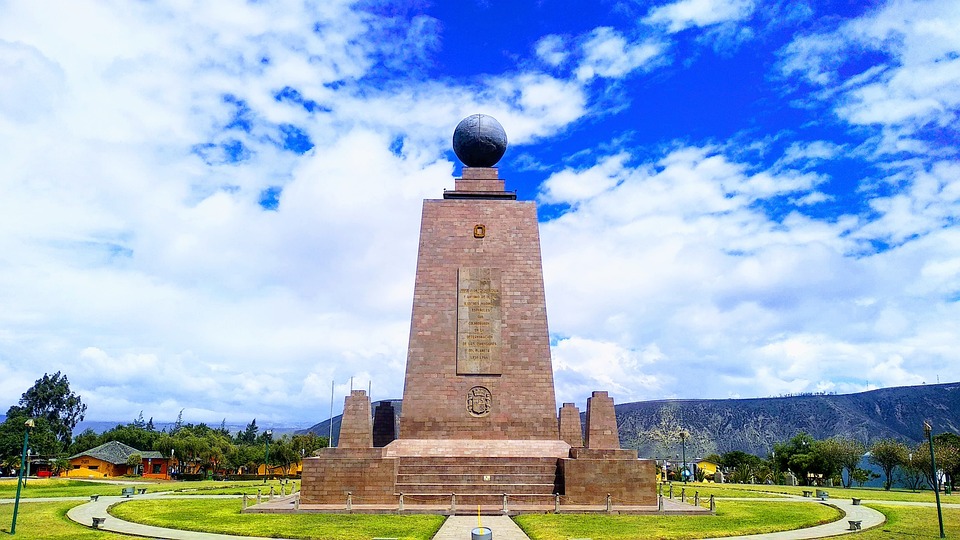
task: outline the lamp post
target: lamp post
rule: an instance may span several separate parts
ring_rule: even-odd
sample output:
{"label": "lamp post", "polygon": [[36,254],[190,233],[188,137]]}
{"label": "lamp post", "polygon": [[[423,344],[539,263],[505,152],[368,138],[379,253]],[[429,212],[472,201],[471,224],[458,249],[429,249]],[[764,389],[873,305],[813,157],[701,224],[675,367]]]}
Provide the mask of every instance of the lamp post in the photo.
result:
{"label": "lamp post", "polygon": [[682,450],[683,460],[683,468],[681,472],[681,476],[684,483],[687,483],[688,478],[690,473],[687,468],[687,463],[685,453],[685,440],[690,434],[685,430],[681,429],[680,434]]}
{"label": "lamp post", "polygon": [[939,494],[939,478],[937,474],[932,435],[932,427],[930,423],[924,420],[924,431],[929,443],[931,462],[931,469],[933,484],[936,500],[939,525],[940,538],[945,538],[943,523],[941,506]]}
{"label": "lamp post", "polygon": [[27,419],[24,424],[25,428],[24,435],[23,450],[21,456],[21,465],[18,476],[18,481],[11,527],[10,534],[14,535],[15,533],[22,482],[24,478],[24,469],[26,465],[28,438],[30,430],[35,427],[35,423],[33,419]]}
{"label": "lamp post", "polygon": [[268,430],[264,432],[265,438],[265,466],[264,485],[267,481],[267,476],[269,465],[269,445],[272,434],[272,430]]}

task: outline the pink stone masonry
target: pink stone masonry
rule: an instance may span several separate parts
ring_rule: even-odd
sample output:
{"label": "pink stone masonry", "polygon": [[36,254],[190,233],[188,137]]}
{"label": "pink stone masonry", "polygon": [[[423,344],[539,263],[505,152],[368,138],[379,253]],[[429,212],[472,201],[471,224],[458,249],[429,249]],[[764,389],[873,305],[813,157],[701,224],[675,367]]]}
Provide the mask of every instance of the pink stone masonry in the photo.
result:
{"label": "pink stone masonry", "polygon": [[574,403],[564,403],[559,411],[559,422],[560,438],[572,447],[583,447],[583,433],[579,410]]}
{"label": "pink stone masonry", "polygon": [[607,391],[594,391],[587,402],[586,421],[587,425],[585,447],[592,449],[619,449],[620,445],[613,399],[609,397]]}
{"label": "pink stone masonry", "polygon": [[[559,440],[542,271],[536,203],[530,201],[475,198],[471,199],[424,200],[399,439],[470,439]],[[500,374],[457,375],[458,336],[458,279],[462,268],[497,268],[499,272]],[[500,182],[494,173],[464,169],[479,182]],[[478,405],[471,399],[487,400]]]}
{"label": "pink stone masonry", "polygon": [[346,397],[339,435],[338,448],[373,448],[373,431],[370,401],[364,390],[353,390],[350,395]]}

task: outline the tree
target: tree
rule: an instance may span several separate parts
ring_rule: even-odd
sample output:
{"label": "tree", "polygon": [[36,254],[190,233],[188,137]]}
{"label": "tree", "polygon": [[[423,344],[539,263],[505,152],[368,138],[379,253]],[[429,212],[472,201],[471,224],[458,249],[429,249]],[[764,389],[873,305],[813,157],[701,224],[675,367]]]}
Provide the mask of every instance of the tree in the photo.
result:
{"label": "tree", "polygon": [[881,439],[874,442],[870,448],[870,452],[869,461],[883,470],[884,474],[884,489],[888,491],[891,487],[893,479],[893,472],[896,467],[901,467],[908,462],[909,451],[906,445],[899,441],[892,439]]}
{"label": "tree", "polygon": [[879,477],[879,475],[871,471],[857,467],[850,473],[850,477],[853,481],[857,483],[858,487],[862,487],[864,483],[871,480]]}
{"label": "tree", "polygon": [[[960,435],[953,433],[942,433],[934,437],[934,442],[935,446],[941,446],[954,448],[960,454]],[[958,476],[960,476],[960,460],[958,460],[952,467],[948,467],[941,465],[947,477],[947,482],[950,486],[952,490],[956,490],[956,481]],[[937,465],[940,465],[939,460]]]}
{"label": "tree", "polygon": [[128,456],[126,461],[126,465],[133,468],[133,474],[139,474],[139,470],[142,464],[142,458],[141,454],[137,453],[133,453]]}
{"label": "tree", "polygon": [[[14,415],[8,415],[4,422],[0,425],[0,460],[5,466],[19,468],[23,449],[24,434],[26,429],[25,422],[31,418],[20,411],[15,411]],[[48,456],[56,456],[62,451],[63,445],[58,439],[46,418],[41,417],[35,419],[35,426],[29,433],[29,445],[35,455]]]}
{"label": "tree", "polygon": [[85,418],[86,405],[82,403],[80,397],[71,391],[67,377],[58,371],[52,376],[46,374],[22,395],[18,405],[13,407],[8,411],[7,416],[12,416],[19,412],[28,417],[36,419],[45,418],[51,429],[64,448],[70,444],[74,427]]}
{"label": "tree", "polygon": [[73,439],[68,452],[71,455],[75,455],[95,447],[101,444],[101,438],[97,433],[90,428],[87,428]]}
{"label": "tree", "polygon": [[847,470],[847,477],[842,487],[849,488],[852,482],[852,472],[856,469],[866,450],[863,444],[856,440],[839,436],[816,442],[814,449],[818,453],[826,470],[824,472],[826,477],[834,477],[841,473],[843,469]]}
{"label": "tree", "polygon": [[[921,442],[913,452],[912,462],[922,474],[928,485],[933,489],[940,487],[939,482],[934,478],[930,458],[930,447],[929,442]],[[954,447],[948,444],[938,444],[934,442],[934,454],[936,461],[937,470],[940,473],[956,468],[960,459],[960,449]]]}
{"label": "tree", "polygon": [[788,470],[793,473],[802,485],[808,485],[808,475],[818,469],[817,457],[814,453],[814,446],[815,440],[805,432],[800,432],[788,441],[784,443],[776,443],[774,446],[775,460],[777,467],[780,471]]}
{"label": "tree", "polygon": [[254,418],[246,427],[244,431],[237,434],[237,442],[243,444],[253,444],[257,442],[259,428],[256,424],[256,419]]}

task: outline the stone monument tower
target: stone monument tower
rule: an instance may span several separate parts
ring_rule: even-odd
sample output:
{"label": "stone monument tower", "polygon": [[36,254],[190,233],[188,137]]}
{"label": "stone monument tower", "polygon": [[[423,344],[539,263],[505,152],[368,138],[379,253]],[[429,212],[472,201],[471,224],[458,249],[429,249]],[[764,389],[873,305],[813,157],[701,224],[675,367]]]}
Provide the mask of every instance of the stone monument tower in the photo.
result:
{"label": "stone monument tower", "polygon": [[340,447],[327,449],[304,461],[301,504],[364,503],[386,505],[419,502],[462,501],[465,505],[498,504],[507,497],[531,508],[556,504],[604,504],[609,496],[616,504],[656,507],[654,463],[637,459],[633,451],[620,449],[612,399],[604,392],[594,392],[588,401],[584,438],[578,409],[570,402],[556,408],[535,202],[517,200],[515,191],[507,191],[494,166],[504,154],[507,142],[503,127],[489,115],[469,115],[455,128],[453,148],[465,166],[453,189],[444,192],[442,199],[424,201],[399,436],[384,446],[374,448],[369,398],[363,390],[353,391],[345,403]]}

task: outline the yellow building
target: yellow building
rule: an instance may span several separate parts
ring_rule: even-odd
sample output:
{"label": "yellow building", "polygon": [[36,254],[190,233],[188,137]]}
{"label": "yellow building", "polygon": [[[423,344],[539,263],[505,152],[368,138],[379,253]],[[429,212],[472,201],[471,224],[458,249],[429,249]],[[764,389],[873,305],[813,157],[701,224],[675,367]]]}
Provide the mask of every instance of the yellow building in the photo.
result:
{"label": "yellow building", "polygon": [[[65,476],[73,478],[100,478],[124,476],[142,474],[143,477],[151,478],[168,479],[168,459],[155,451],[141,451],[117,441],[112,441],[69,457],[70,467]],[[140,465],[132,465],[128,464],[129,457],[134,454],[139,454],[141,458]]]}

